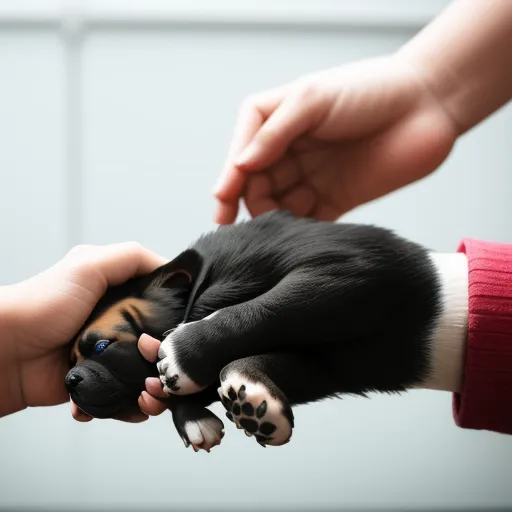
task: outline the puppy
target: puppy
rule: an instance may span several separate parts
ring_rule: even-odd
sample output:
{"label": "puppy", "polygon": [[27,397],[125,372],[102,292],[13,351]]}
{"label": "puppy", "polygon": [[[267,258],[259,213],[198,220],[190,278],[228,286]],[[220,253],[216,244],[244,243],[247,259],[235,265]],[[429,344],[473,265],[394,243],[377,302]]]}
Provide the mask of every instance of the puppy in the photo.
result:
{"label": "puppy", "polygon": [[[168,264],[149,274],[109,290],[80,332],[72,348],[74,366],[65,381],[72,399],[80,409],[97,418],[124,417],[137,409],[137,399],[148,376],[159,376],[177,429],[186,446],[210,450],[224,437],[224,424],[205,407],[221,398],[227,417],[262,446],[287,444],[294,426],[292,406],[346,394],[364,395],[369,392],[399,392],[419,386],[435,388],[444,377],[438,374],[443,351],[462,346],[467,322],[467,270],[460,255],[434,255],[423,247],[379,227],[299,219],[286,212],[273,211],[246,222],[220,228],[199,238],[193,245]],[[137,339],[143,331],[162,341],[156,367],[144,360],[137,350]],[[447,375],[455,374],[444,367]]]}

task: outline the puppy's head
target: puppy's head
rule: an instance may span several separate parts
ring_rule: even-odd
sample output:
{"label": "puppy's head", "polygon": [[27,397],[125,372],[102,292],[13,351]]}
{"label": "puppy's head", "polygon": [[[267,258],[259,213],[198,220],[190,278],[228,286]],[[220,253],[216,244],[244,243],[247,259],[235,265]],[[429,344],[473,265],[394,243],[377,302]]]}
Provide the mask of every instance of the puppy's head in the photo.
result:
{"label": "puppy's head", "polygon": [[137,343],[141,334],[146,333],[161,341],[166,331],[174,328],[183,320],[191,290],[194,271],[188,261],[175,261],[161,267],[149,275],[133,279],[120,286],[110,288],[97,305],[71,346],[71,361],[74,366],[67,374],[65,383],[72,399],[81,410],[93,417],[126,419],[139,410],[137,400],[145,385],[145,378],[157,375],[156,366],[145,360],[138,350]]}

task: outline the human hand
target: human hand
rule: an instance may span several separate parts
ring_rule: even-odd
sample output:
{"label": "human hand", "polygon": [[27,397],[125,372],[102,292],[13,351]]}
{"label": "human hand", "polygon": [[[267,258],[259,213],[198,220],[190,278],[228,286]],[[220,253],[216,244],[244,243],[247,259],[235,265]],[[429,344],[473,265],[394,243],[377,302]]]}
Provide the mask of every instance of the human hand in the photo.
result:
{"label": "human hand", "polygon": [[297,216],[307,216],[322,220],[334,220],[347,211],[424,177],[436,169],[447,158],[458,135],[456,125],[423,80],[421,71],[402,56],[398,55],[359,62],[308,75],[283,86],[256,95],[246,101],[241,110],[225,167],[216,189],[217,206],[215,220],[222,225],[235,222],[242,197],[252,217],[277,208],[289,210]]}
{"label": "human hand", "polygon": [[[0,292],[3,314],[0,320],[2,325],[2,337],[0,341],[0,390],[0,417],[28,407],[57,405],[68,401],[69,397],[64,384],[65,377],[70,367],[69,344],[109,286],[120,284],[134,276],[148,273],[164,263],[164,259],[135,243],[123,243],[104,246],[80,246],[73,249],[53,267],[23,282],[2,288]],[[83,413],[71,402],[72,413],[76,420],[87,421],[92,419]],[[147,415],[142,415],[132,421],[147,419]]]}

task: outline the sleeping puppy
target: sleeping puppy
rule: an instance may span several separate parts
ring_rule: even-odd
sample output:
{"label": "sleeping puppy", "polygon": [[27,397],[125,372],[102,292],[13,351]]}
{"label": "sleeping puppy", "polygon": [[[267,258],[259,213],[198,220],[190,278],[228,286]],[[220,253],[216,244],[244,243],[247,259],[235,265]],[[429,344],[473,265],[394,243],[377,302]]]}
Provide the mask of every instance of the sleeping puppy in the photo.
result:
{"label": "sleeping puppy", "polygon": [[[398,392],[417,387],[436,387],[443,377],[437,374],[444,351],[463,344],[467,320],[467,272],[462,255],[435,255],[420,246],[379,227],[299,219],[286,212],[274,211],[243,223],[222,227],[198,239],[193,245],[168,264],[150,274],[109,290],[80,332],[71,351],[76,365],[67,375],[66,384],[74,402],[83,411],[97,418],[125,417],[137,409],[137,399],[148,376],[159,376],[177,429],[186,446],[208,450],[221,442],[225,425],[205,407],[220,399],[226,410],[226,416],[262,446],[287,444],[294,426],[292,407],[347,393],[361,395],[371,392]],[[143,331],[161,341],[157,366],[149,364],[138,352],[137,339]]]}
{"label": "sleeping puppy", "polygon": [[[191,277],[183,268],[188,267],[190,253],[185,252],[180,257],[146,276],[135,278],[119,286],[110,288],[97,305],[71,346],[71,362],[73,367],[66,376],[65,383],[72,400],[82,411],[95,418],[128,420],[140,411],[137,401],[140,394],[145,388],[145,378],[158,376],[157,368],[142,357],[137,347],[137,340],[143,332],[159,340],[164,340],[166,331],[177,326],[183,320],[191,289]],[[203,407],[218,399],[218,393],[203,393],[193,397],[170,399],[166,401],[172,410],[174,422],[186,445],[193,443],[194,448],[209,449],[220,442],[223,435],[224,424],[212,413]],[[201,429],[205,430],[204,437]]]}

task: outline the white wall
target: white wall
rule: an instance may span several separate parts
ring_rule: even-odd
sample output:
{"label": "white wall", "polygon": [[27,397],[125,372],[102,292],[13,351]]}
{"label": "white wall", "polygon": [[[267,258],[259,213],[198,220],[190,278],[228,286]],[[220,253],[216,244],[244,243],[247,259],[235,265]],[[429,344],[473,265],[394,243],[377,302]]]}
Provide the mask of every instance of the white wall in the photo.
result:
{"label": "white wall", "polygon": [[[286,81],[302,73],[356,59],[393,51],[433,16],[447,1],[333,1],[216,2],[212,0],[161,2],[19,2],[3,0],[0,4],[0,84],[1,284],[18,281],[52,264],[77,242],[100,243],[135,239],[170,258],[213,224],[211,191],[223,163],[239,103],[247,94]],[[229,425],[222,446],[208,455],[185,450],[167,414],[139,426],[110,421],[73,422],[66,407],[26,411],[0,420],[0,506],[89,509],[250,510],[260,507],[267,509],[437,508],[512,506],[512,489],[509,482],[512,439],[495,434],[460,430],[452,424],[450,395],[417,391],[402,397],[374,397],[370,400],[350,399],[297,408],[294,440],[284,448],[263,450]],[[506,108],[466,136],[433,177],[349,214],[348,219],[384,225],[437,250],[454,250],[461,236],[470,236],[512,242],[512,210],[510,206],[512,109]]]}

